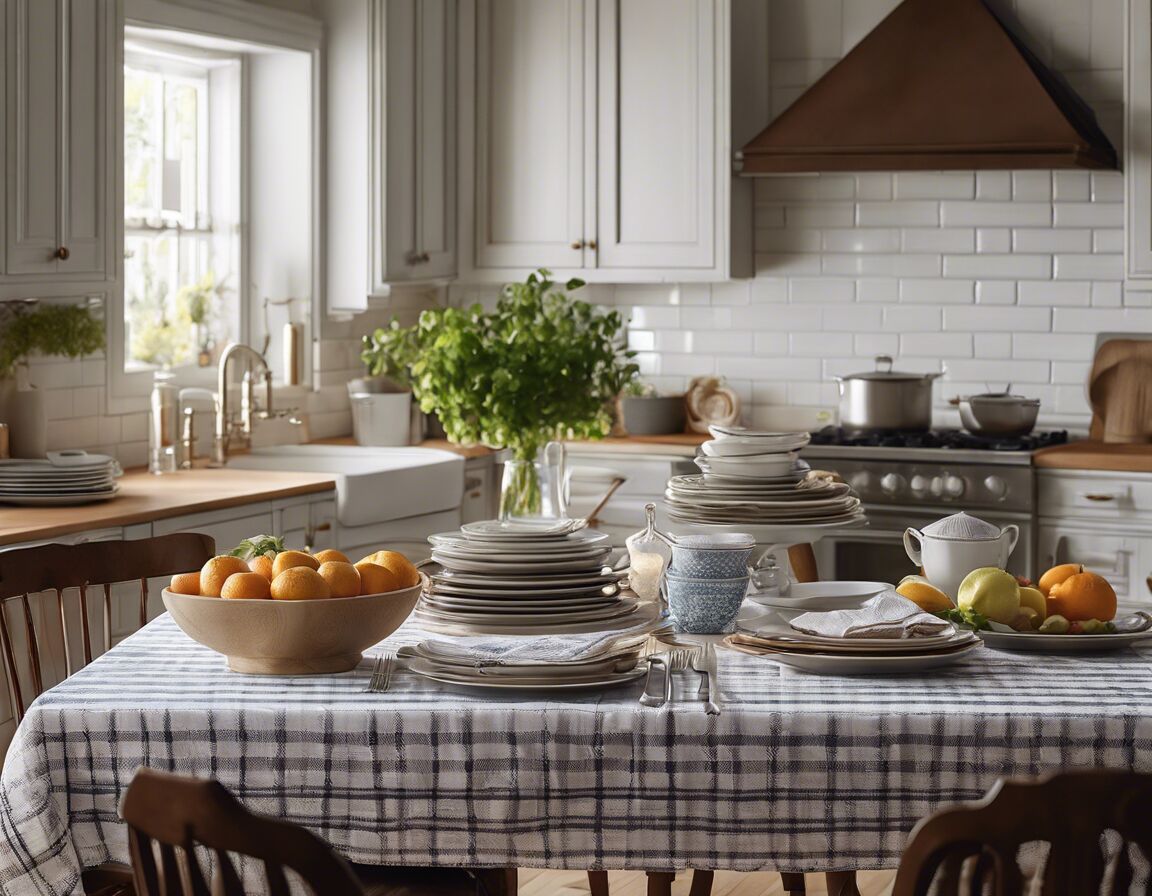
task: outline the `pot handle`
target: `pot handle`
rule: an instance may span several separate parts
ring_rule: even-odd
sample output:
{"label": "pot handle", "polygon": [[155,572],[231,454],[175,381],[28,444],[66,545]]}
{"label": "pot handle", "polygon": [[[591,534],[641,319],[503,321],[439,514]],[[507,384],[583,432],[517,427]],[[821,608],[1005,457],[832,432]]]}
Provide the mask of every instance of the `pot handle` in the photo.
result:
{"label": "pot handle", "polygon": [[893,368],[894,360],[891,355],[879,355],[874,358],[876,372],[891,373]]}
{"label": "pot handle", "polygon": [[903,541],[906,553],[910,560],[919,568],[923,568],[922,551],[922,542],[923,536],[921,532],[914,528],[907,528],[904,533],[903,537]]}

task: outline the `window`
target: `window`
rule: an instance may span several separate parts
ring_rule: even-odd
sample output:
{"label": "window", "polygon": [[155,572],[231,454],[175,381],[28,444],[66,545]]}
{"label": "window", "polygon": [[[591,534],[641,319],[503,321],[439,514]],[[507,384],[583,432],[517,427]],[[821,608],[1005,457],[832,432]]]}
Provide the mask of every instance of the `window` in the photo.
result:
{"label": "window", "polygon": [[213,101],[225,106],[225,79],[214,73],[240,64],[235,57],[214,56],[208,61],[185,58],[144,45],[128,45],[124,76],[125,165],[124,370],[211,366],[220,347],[240,336],[235,261],[238,255],[234,230],[225,226],[230,215],[212,204],[232,205],[212,183],[235,184],[238,172],[228,170],[234,163],[226,149],[226,134],[213,134],[213,125],[223,129],[228,123],[212,109]]}

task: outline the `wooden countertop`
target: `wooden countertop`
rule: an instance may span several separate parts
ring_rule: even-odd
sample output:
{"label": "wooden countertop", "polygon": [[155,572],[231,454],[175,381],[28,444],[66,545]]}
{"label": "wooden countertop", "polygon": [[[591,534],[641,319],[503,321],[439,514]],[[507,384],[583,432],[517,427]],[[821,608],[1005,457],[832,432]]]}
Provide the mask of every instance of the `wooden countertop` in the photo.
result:
{"label": "wooden countertop", "polygon": [[[496,453],[493,449],[481,445],[471,446],[463,446],[455,444],[443,439],[425,439],[418,447],[437,449],[448,451],[459,455],[467,459],[486,457]],[[313,440],[310,444],[357,446],[358,444],[352,436]]]}
{"label": "wooden countertop", "polygon": [[[663,454],[694,456],[699,445],[711,437],[703,434],[682,433],[669,435],[612,437],[599,440],[574,441],[565,443],[574,448],[608,452]],[[422,442],[419,447],[440,449],[455,453],[469,459],[490,456],[498,451],[481,445],[473,446],[461,446],[442,439],[429,439]],[[356,441],[350,436],[317,440],[309,444],[344,445],[357,445]]]}
{"label": "wooden countertop", "polygon": [[1038,468],[1152,473],[1152,444],[1135,444],[1107,443],[1096,440],[1085,440],[1041,449],[1033,455],[1033,463]]}
{"label": "wooden countertop", "polygon": [[0,545],[46,539],[88,530],[129,525],[193,513],[221,509],[274,499],[335,490],[334,480],[328,474],[241,470],[224,468],[185,471],[163,476],[153,476],[145,470],[130,470],[120,479],[121,491],[115,499],[102,503],[79,506],[34,508],[0,505]]}

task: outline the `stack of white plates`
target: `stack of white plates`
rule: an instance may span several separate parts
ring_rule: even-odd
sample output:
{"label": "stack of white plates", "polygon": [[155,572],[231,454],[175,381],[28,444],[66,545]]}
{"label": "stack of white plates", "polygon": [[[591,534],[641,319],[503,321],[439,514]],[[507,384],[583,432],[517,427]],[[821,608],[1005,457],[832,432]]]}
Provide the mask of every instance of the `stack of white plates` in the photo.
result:
{"label": "stack of white plates", "polygon": [[511,634],[608,629],[634,624],[638,603],[634,598],[621,596],[621,574],[607,566],[611,548],[608,534],[556,523],[487,521],[465,525],[461,531],[430,536],[433,560],[442,569],[429,575],[429,585],[414,614],[420,623],[457,630]]}
{"label": "stack of white plates", "polygon": [[823,479],[808,479],[809,465],[797,456],[811,438],[807,432],[763,432],[713,425],[709,430],[715,439],[702,444],[703,455],[694,460],[703,473],[696,475],[676,476],[669,480],[665,494],[668,513],[673,522],[687,524],[820,528],[859,524],[864,519],[859,500],[848,485]]}
{"label": "stack of white plates", "polygon": [[89,454],[83,451],[49,452],[46,459],[0,460],[0,503],[28,506],[69,506],[104,501],[114,497],[118,490],[115,480],[122,472],[118,463],[114,458],[105,455]]}
{"label": "stack of white plates", "polygon": [[640,654],[647,640],[646,633],[638,637],[623,638],[606,651],[584,659],[561,662],[503,662],[490,664],[478,663],[465,652],[453,650],[450,644],[426,641],[417,645],[405,659],[409,670],[435,681],[456,686],[496,689],[537,690],[573,690],[596,689],[632,682],[646,672],[646,666],[639,666]]}

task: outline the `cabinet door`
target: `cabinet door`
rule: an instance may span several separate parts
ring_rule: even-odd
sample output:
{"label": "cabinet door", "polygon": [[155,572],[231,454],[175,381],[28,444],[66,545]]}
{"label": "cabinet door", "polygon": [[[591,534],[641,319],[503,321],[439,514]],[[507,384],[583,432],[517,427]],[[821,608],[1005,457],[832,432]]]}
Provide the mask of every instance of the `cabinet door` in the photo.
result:
{"label": "cabinet door", "polygon": [[716,69],[716,0],[599,0],[598,256],[597,268],[712,268],[715,263],[716,134],[728,128],[728,122],[717,116]]}
{"label": "cabinet door", "polygon": [[476,12],[475,79],[461,78],[475,90],[474,208],[475,268],[579,268],[584,266],[586,233],[584,188],[586,183],[585,104],[590,101],[584,79],[593,73],[585,63],[595,36],[587,33],[594,18],[593,0],[478,0]]}
{"label": "cabinet door", "polygon": [[1130,281],[1137,281],[1135,288],[1146,289],[1152,286],[1152,245],[1152,7],[1144,0],[1128,0],[1128,40],[1125,138],[1126,144],[1124,157],[1127,225],[1126,275]]}
{"label": "cabinet door", "polygon": [[6,0],[6,128],[7,166],[6,274],[102,275],[106,268],[107,199],[111,177],[108,148],[110,83],[116,83],[110,57],[114,9],[107,0]]}
{"label": "cabinet door", "polygon": [[456,245],[456,105],[455,101],[457,16],[454,0],[420,0],[416,26],[417,65],[416,70],[416,123],[417,145],[415,229],[421,259],[419,276],[424,279],[454,277],[457,268]]}
{"label": "cabinet door", "polygon": [[1142,558],[1151,556],[1148,546],[1152,541],[1152,535],[1141,537],[1128,532],[1112,531],[1098,526],[1083,528],[1065,525],[1041,525],[1038,538],[1039,572],[1062,563],[1079,563],[1108,580],[1115,590],[1120,604],[1125,607],[1147,609],[1150,601],[1144,578],[1149,573],[1141,567]]}

